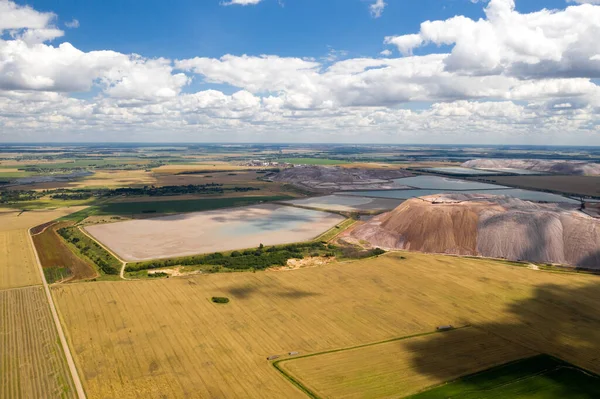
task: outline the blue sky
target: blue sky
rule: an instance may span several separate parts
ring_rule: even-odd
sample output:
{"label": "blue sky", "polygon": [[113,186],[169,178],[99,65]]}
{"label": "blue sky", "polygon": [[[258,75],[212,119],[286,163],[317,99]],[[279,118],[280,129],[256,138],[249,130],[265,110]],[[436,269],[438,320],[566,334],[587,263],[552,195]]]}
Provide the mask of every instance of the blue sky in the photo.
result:
{"label": "blue sky", "polygon": [[[223,6],[223,0],[119,0],[0,0],[0,141],[102,140],[161,141],[288,141],[458,143],[600,144],[600,40],[600,0],[418,0],[253,0],[259,4]],[[379,2],[381,15],[373,15],[372,6]]]}
{"label": "blue sky", "polygon": [[[377,56],[384,48],[382,37],[412,33],[418,30],[421,22],[427,20],[441,20],[462,14],[476,20],[484,16],[482,5],[466,0],[423,0],[417,1],[389,0],[380,18],[372,18],[369,12],[370,0],[285,0],[282,7],[277,0],[263,0],[259,5],[222,7],[220,0],[147,0],[143,2],[135,0],[38,0],[25,2],[40,11],[51,11],[59,15],[62,22],[76,18],[81,25],[59,41],[67,40],[83,50],[109,49],[125,53],[137,53],[149,57],[187,58],[196,56],[219,57],[225,54],[277,54],[281,56],[321,57],[327,54],[330,48],[348,51],[350,56]],[[517,11],[528,12],[544,8],[561,8],[566,4],[560,0],[522,0],[517,3]]]}

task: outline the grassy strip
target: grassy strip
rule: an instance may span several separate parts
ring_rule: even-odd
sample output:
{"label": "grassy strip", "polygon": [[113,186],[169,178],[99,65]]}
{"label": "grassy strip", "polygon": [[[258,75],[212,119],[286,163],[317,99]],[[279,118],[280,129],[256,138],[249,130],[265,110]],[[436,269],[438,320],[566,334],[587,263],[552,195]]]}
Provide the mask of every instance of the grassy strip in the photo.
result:
{"label": "grassy strip", "polygon": [[347,229],[354,224],[357,220],[351,218],[345,220],[317,237],[314,241],[320,242],[323,241],[327,242],[331,240]]}
{"label": "grassy strip", "polygon": [[112,215],[119,215],[124,216],[128,215],[180,213],[212,210],[224,208],[252,205],[265,202],[287,200],[293,197],[283,196],[253,196],[222,198],[214,198],[190,200],[156,201],[158,202],[135,202],[109,203],[92,206],[83,210],[64,217],[61,220],[80,222],[90,216],[97,215],[101,216]]}
{"label": "grassy strip", "polygon": [[[321,399],[316,393],[312,391],[284,369],[280,364],[285,362],[327,354],[363,348],[398,341],[425,336],[442,333],[438,331],[432,331],[428,332],[399,337],[377,342],[359,345],[351,347],[341,348],[293,357],[274,361],[272,364],[283,376],[313,399]],[[471,327],[468,325],[459,327],[456,329],[461,329]]]}
{"label": "grassy strip", "polygon": [[50,267],[44,267],[43,270],[46,280],[49,284],[69,278],[72,275],[68,267],[60,266],[52,266]]}
{"label": "grassy strip", "polygon": [[515,361],[460,378],[409,397],[413,399],[430,399],[447,398],[478,399],[498,399],[514,397],[529,398],[561,399],[565,397],[587,398],[600,397],[600,377],[549,355],[540,355]]}
{"label": "grassy strip", "polygon": [[95,241],[84,234],[75,227],[65,227],[57,230],[58,234],[66,241],[77,249],[77,253],[97,266],[103,274],[112,275],[118,275],[120,272],[121,262],[114,257]]}

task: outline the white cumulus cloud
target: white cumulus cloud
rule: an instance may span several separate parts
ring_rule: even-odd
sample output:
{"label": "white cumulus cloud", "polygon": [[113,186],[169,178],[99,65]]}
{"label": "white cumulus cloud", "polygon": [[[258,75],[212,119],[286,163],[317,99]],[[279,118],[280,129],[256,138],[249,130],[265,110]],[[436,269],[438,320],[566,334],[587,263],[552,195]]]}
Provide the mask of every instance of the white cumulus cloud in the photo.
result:
{"label": "white cumulus cloud", "polygon": [[230,0],[228,1],[224,1],[220,4],[225,6],[236,5],[240,5],[244,6],[251,5],[255,5],[261,2],[263,0]]}
{"label": "white cumulus cloud", "polygon": [[78,28],[80,25],[79,20],[75,19],[72,20],[68,22],[65,22],[65,26],[68,28]]}
{"label": "white cumulus cloud", "polygon": [[369,9],[373,18],[380,18],[387,4],[382,0],[375,0],[375,2],[374,3],[370,5]]}
{"label": "white cumulus cloud", "polygon": [[[513,141],[600,144],[600,87],[595,83],[600,75],[600,7],[591,4],[573,5],[561,10],[518,13],[512,0],[493,0],[481,3],[486,17],[477,21],[460,15],[443,21],[423,21],[418,32],[384,38],[385,43],[396,47],[403,56],[395,59],[390,48],[375,57],[351,57],[352,52],[331,51],[324,57],[228,54],[214,58],[200,55],[186,59],[152,58],[108,50],[82,51],[67,41],[53,44],[52,40],[65,34],[55,26],[57,15],[0,0],[0,140],[49,139],[68,141],[75,135],[93,139],[145,141],[167,139],[230,141],[342,141],[369,142],[386,141],[425,142]],[[414,56],[413,50],[429,44],[444,46],[440,49],[425,48]],[[193,79],[199,88],[193,93],[188,85]],[[224,90],[208,89],[209,85],[226,86]],[[88,92],[90,96],[73,96],[72,92]]]}

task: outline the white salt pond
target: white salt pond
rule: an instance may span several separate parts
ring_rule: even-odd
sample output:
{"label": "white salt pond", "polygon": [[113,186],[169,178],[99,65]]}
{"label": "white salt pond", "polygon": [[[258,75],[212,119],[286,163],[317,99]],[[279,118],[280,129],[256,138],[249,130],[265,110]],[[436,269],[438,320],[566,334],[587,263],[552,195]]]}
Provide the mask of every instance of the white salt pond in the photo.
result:
{"label": "white salt pond", "polygon": [[180,214],[154,218],[88,226],[86,231],[117,254],[122,259],[129,261],[138,261],[191,255],[257,247],[261,244],[268,245],[277,245],[311,240],[344,220],[342,216],[331,213],[273,204],[262,205]]}
{"label": "white salt pond", "polygon": [[286,201],[284,202],[294,205],[303,206],[318,209],[338,211],[369,211],[390,210],[395,208],[403,202],[402,200],[383,198],[337,195],[322,196]]}

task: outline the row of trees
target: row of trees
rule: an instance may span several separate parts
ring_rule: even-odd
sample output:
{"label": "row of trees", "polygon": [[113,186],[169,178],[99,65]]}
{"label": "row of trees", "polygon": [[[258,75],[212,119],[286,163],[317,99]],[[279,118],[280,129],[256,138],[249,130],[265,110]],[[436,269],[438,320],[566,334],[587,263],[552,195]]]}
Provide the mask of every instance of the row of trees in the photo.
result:
{"label": "row of trees", "polygon": [[74,245],[81,253],[83,255],[92,261],[104,273],[110,275],[119,275],[119,270],[120,262],[116,259],[96,242],[83,234],[74,227],[64,227],[57,230],[58,234],[64,239]]}
{"label": "row of trees", "polygon": [[232,269],[244,270],[249,269],[262,270],[272,266],[282,266],[286,265],[289,259],[302,259],[305,255],[311,251],[319,251],[324,252],[329,249],[324,243],[302,243],[266,248],[261,244],[258,248],[244,251],[234,251],[228,256],[218,253],[206,255],[192,256],[170,259],[132,263],[127,265],[126,271],[130,272],[174,266],[214,265]]}

